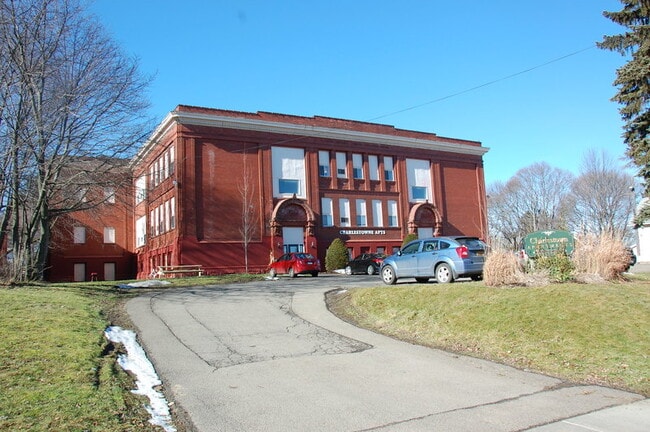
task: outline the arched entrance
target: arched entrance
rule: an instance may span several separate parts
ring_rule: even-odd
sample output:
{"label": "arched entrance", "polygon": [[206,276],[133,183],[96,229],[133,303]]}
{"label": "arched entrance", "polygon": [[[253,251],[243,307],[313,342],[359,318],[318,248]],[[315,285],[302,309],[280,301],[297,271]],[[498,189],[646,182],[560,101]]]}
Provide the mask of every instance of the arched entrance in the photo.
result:
{"label": "arched entrance", "polygon": [[428,203],[420,203],[413,206],[409,214],[408,227],[409,233],[416,233],[419,238],[423,238],[442,235],[442,218],[435,205]]}
{"label": "arched entrance", "polygon": [[270,223],[271,229],[271,237],[273,256],[277,257],[285,253],[292,252],[307,252],[315,254],[317,249],[317,243],[314,235],[315,217],[313,211],[306,201],[295,198],[282,199],[277,203],[273,211]]}

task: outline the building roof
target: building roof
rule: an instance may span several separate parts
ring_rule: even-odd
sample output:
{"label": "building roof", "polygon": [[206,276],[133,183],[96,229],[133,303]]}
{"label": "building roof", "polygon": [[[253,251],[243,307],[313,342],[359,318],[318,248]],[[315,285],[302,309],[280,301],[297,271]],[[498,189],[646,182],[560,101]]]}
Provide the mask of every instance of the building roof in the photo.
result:
{"label": "building roof", "polygon": [[400,129],[390,125],[318,116],[308,117],[266,112],[252,113],[182,105],[178,106],[168,114],[134,158],[134,163],[142,159],[175,123],[190,125],[204,126],[272,133],[302,137],[313,137],[370,143],[401,147],[416,148],[462,154],[481,156],[489,150],[479,142],[438,136],[438,134]]}

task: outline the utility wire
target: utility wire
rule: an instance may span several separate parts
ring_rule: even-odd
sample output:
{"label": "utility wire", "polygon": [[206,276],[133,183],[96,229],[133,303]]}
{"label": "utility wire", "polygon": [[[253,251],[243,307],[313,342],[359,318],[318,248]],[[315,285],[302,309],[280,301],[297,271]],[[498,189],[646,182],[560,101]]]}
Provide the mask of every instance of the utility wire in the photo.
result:
{"label": "utility wire", "polygon": [[595,43],[594,45],[573,52],[560,57],[555,58],[546,62],[529,68],[479,85],[442,97],[403,109],[378,116],[370,119],[367,121],[373,121],[398,114],[420,108],[432,104],[464,94],[481,88],[486,87],[505,80],[521,75],[573,56],[596,47]]}

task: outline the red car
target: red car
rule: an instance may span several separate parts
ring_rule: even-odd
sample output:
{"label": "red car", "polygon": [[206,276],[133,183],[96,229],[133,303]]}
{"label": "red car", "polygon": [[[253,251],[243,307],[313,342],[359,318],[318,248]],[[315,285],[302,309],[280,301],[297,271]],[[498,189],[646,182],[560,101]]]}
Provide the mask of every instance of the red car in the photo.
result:
{"label": "red car", "polygon": [[312,255],[308,253],[288,253],[283,255],[273,262],[269,267],[269,276],[274,277],[278,274],[287,274],[291,277],[295,277],[299,274],[310,274],[314,277],[318,276],[320,269],[320,261]]}

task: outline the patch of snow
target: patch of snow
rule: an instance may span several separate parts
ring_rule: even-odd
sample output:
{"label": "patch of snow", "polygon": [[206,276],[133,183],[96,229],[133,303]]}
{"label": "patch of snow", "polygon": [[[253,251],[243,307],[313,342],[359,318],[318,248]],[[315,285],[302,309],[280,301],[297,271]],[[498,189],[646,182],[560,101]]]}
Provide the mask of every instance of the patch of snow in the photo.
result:
{"label": "patch of snow", "polygon": [[172,283],[168,281],[162,280],[153,279],[155,280],[148,280],[124,284],[117,285],[117,287],[123,289],[136,288],[145,287],[145,288],[149,287],[153,287],[169,285]]}
{"label": "patch of snow", "polygon": [[150,404],[144,406],[151,416],[150,423],[161,427],[167,432],[175,432],[176,430],[172,423],[169,406],[163,394],[154,388],[162,384],[152,364],[148,359],[144,350],[136,340],[135,332],[123,329],[118,326],[110,326],[105,331],[106,338],[112,342],[122,344],[127,351],[126,355],[119,355],[117,360],[122,369],[132,372],[136,377],[136,389],[132,390],[132,393],[148,397]]}

